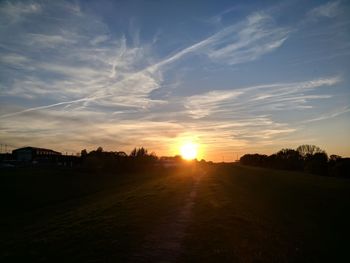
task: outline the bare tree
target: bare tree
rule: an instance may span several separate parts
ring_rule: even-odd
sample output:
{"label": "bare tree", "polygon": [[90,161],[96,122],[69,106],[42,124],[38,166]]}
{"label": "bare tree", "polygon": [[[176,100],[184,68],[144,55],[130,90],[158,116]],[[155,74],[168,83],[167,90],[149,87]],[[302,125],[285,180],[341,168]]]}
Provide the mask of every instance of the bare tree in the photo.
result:
{"label": "bare tree", "polygon": [[131,157],[143,157],[148,156],[148,150],[142,147],[140,148],[134,148],[130,154]]}
{"label": "bare tree", "polygon": [[314,145],[301,145],[296,149],[300,154],[304,158],[309,155],[314,155],[316,153],[324,153],[324,151],[318,147]]}

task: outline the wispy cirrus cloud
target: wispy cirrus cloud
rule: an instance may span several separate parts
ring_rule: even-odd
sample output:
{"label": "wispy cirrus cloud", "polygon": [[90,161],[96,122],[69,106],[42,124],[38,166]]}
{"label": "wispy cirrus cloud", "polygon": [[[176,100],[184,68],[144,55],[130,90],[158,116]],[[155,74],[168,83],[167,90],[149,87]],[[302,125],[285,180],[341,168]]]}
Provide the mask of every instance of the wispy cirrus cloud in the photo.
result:
{"label": "wispy cirrus cloud", "polygon": [[26,36],[25,35],[25,39],[30,46],[34,46],[41,49],[41,50],[47,48],[56,48],[59,46],[65,45],[69,45],[74,44],[78,41],[73,38],[75,37],[67,36],[65,34],[64,30],[61,34],[57,35],[39,34],[35,33],[31,33]]}
{"label": "wispy cirrus cloud", "polygon": [[18,54],[12,53],[6,53],[8,54],[3,54],[0,58],[0,62],[3,64],[15,66],[22,66],[29,61],[27,57]]}
{"label": "wispy cirrus cloud", "polygon": [[[111,39],[107,28],[97,17],[82,12],[77,8],[66,3],[59,3],[55,5],[56,11],[54,20],[51,15],[47,25],[43,24],[35,33],[22,28],[20,20],[8,27],[13,29],[0,32],[3,40],[1,44],[4,55],[1,60],[3,70],[11,75],[18,74],[14,71],[13,66],[25,72],[14,79],[4,78],[1,95],[37,99],[49,96],[53,99],[54,103],[29,108],[10,114],[6,113],[2,117],[17,115],[28,111],[46,109],[63,105],[74,104],[80,109],[82,105],[87,106],[89,102],[96,100],[98,105],[110,105],[114,103],[116,107],[123,106],[138,108],[148,107],[153,101],[147,97],[149,92],[159,87],[161,73],[142,70],[149,64],[150,50],[147,44],[140,46],[131,46],[126,43],[126,39],[123,35],[118,39]],[[52,11],[52,6],[47,3],[40,6],[42,13],[38,13],[36,18],[27,17],[23,14],[26,23],[32,24],[40,18],[44,20],[48,17],[46,13]],[[7,12],[7,5],[2,12]],[[14,36],[10,31],[17,32]],[[7,52],[13,50],[12,54]],[[24,4],[20,8],[25,8]]]}
{"label": "wispy cirrus cloud", "polygon": [[225,107],[225,104],[230,103],[238,97],[243,93],[242,91],[232,90],[227,91],[220,90],[215,91],[210,91],[204,94],[196,95],[186,98],[185,106],[188,110],[189,114],[195,119],[204,117],[209,115],[216,111],[220,110],[220,108]]}
{"label": "wispy cirrus cloud", "polygon": [[0,4],[0,16],[5,23],[14,23],[18,22],[23,19],[24,16],[34,14],[41,12],[41,5],[37,3],[28,3],[4,1]]}
{"label": "wispy cirrus cloud", "polygon": [[[169,145],[166,144],[173,139],[175,141],[177,135],[183,131],[183,126],[177,123],[153,121],[138,119],[137,121],[131,120],[120,120],[116,121],[111,115],[107,115],[102,112],[95,112],[90,110],[84,109],[77,111],[72,111],[67,114],[63,111],[53,108],[49,111],[27,111],[13,118],[8,118],[5,126],[0,126],[0,137],[9,145],[16,147],[23,146],[23,142],[40,146],[44,146],[49,143],[51,147],[69,152],[74,152],[82,147],[93,149],[98,145],[102,146],[107,150],[121,150],[128,151],[137,146],[146,146],[151,150],[156,148],[158,153],[167,154]],[[66,145],[61,145],[63,140]]]}
{"label": "wispy cirrus cloud", "polygon": [[213,61],[227,63],[233,65],[247,62],[255,60],[268,53],[280,47],[287,39],[292,29],[277,26],[271,16],[262,12],[258,12],[250,15],[243,21],[229,26],[221,30],[205,39],[198,42],[180,51],[159,63],[159,66],[173,62],[190,54],[200,54],[206,56]]}
{"label": "wispy cirrus cloud", "polygon": [[275,25],[272,17],[264,13],[255,13],[247,17],[248,18],[240,25],[227,28],[213,37],[213,41],[207,48],[209,58],[218,61],[225,61],[230,64],[237,64],[251,61],[257,59],[263,55],[273,51],[281,46],[286,40],[291,30],[287,28],[280,27]]}
{"label": "wispy cirrus cloud", "polygon": [[317,19],[321,17],[329,17],[327,18],[335,17],[340,11],[340,1],[333,1],[329,2],[326,2],[328,3],[316,7],[309,11],[307,15],[308,15],[308,17],[313,19]]}
{"label": "wispy cirrus cloud", "polygon": [[[146,108],[153,104],[161,101],[154,101],[149,98],[149,93],[161,86],[163,67],[191,54],[206,54],[212,60],[233,64],[251,61],[280,46],[286,40],[289,30],[274,26],[272,18],[265,14],[255,13],[242,22],[225,28],[211,36],[188,47],[162,60],[150,64],[150,47],[146,45],[129,47],[124,36],[116,41],[109,38],[108,33],[96,36],[91,32],[81,36],[81,31],[75,24],[72,28],[69,23],[66,28],[59,28],[54,34],[38,33],[27,33],[21,36],[21,42],[26,42],[27,56],[13,55],[12,62],[19,63],[27,62],[28,66],[24,70],[40,71],[49,74],[59,74],[58,78],[51,78],[49,87],[45,89],[39,88],[44,86],[46,81],[42,81],[42,77],[24,77],[15,81],[16,88],[12,85],[3,94],[31,97],[52,93],[56,95],[60,92],[64,101],[32,108],[27,110],[55,107],[59,105],[74,104],[85,101],[84,106],[98,99],[97,105],[109,105]],[[90,28],[105,29],[96,18],[91,18],[80,12],[78,18],[73,11],[74,23],[78,19],[91,23]],[[32,56],[37,50],[50,49],[50,59],[38,60]],[[38,84],[31,89],[27,89],[30,82]],[[56,54],[58,59],[53,60],[52,56]],[[27,94],[31,92],[35,94]]]}
{"label": "wispy cirrus cloud", "polygon": [[[343,80],[338,76],[333,77],[321,78],[307,81],[284,83],[277,83],[253,86],[228,90],[215,90],[187,97],[184,103],[185,111],[194,119],[196,124],[191,129],[210,145],[213,151],[220,151],[225,152],[228,147],[232,151],[240,151],[240,149],[250,147],[249,145],[253,144],[258,148],[271,146],[288,142],[286,138],[291,138],[289,142],[300,143],[301,140],[293,138],[292,134],[296,133],[304,123],[302,119],[292,123],[286,120],[276,118],[276,113],[281,112],[283,117],[285,115],[294,115],[301,110],[305,111],[314,107],[313,101],[322,99],[325,100],[332,97],[331,92],[324,93],[325,90],[330,88],[339,84]],[[338,112],[327,117],[331,118],[339,116]],[[311,121],[317,121],[324,118],[318,118]],[[321,88],[323,92],[318,91]]]}
{"label": "wispy cirrus cloud", "polygon": [[258,111],[267,112],[277,110],[281,110],[302,108],[306,108],[309,106],[306,102],[316,99],[326,99],[332,96],[328,94],[319,94],[307,95],[306,93],[323,86],[333,86],[341,81],[341,77],[333,77],[329,78],[324,78],[301,82],[289,83],[279,83],[255,86],[243,88],[238,88],[231,90],[221,90],[211,91],[201,94],[191,96],[186,99],[185,106],[191,116],[196,119],[205,117],[214,114],[219,114],[224,117],[225,112],[260,112]]}
{"label": "wispy cirrus cloud", "polygon": [[301,123],[306,124],[306,123],[310,123],[320,121],[326,120],[337,117],[340,115],[350,112],[350,105],[336,109],[331,112],[323,114],[315,118],[305,120],[301,121]]}

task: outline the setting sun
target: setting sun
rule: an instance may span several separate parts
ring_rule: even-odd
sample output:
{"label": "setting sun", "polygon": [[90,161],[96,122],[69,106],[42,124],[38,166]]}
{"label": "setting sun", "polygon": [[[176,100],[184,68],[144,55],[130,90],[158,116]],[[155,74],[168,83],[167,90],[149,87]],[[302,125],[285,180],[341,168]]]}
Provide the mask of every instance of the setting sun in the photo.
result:
{"label": "setting sun", "polygon": [[180,149],[181,157],[187,160],[192,160],[196,158],[197,156],[197,150],[198,146],[195,144],[191,142],[190,142],[183,144]]}

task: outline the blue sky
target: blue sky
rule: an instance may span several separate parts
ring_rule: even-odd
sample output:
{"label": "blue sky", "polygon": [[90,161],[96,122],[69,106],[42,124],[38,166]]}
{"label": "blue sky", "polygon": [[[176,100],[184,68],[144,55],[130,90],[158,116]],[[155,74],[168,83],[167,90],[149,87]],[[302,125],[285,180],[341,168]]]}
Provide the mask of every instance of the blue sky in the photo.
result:
{"label": "blue sky", "polygon": [[0,1],[0,142],[13,148],[27,145],[47,147],[66,152],[77,152],[84,148],[91,150],[101,145],[106,150],[130,150],[135,146],[144,146],[160,155],[172,155],[178,153],[179,143],[190,140],[200,145],[201,156],[209,160],[232,160],[235,155],[250,152],[271,153],[283,148],[294,148],[301,144],[316,144],[330,153],[350,156],[350,90],[349,86],[350,52],[350,8],[349,1],[149,1]]}

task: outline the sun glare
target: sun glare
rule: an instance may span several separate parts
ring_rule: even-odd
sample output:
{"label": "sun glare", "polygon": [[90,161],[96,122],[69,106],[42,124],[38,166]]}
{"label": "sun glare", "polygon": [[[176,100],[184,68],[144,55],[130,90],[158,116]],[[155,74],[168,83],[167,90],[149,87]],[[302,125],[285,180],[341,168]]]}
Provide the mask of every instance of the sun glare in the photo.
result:
{"label": "sun glare", "polygon": [[187,160],[192,160],[196,158],[197,156],[197,150],[198,146],[195,144],[191,142],[189,142],[184,144],[180,147],[180,151],[182,158],[183,158]]}

